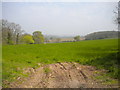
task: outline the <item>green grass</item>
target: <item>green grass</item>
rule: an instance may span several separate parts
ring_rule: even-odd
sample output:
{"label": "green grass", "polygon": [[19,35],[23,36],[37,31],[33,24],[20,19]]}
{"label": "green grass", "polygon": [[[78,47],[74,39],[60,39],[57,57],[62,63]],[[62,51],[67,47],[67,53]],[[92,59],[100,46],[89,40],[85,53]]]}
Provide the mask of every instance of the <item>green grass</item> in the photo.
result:
{"label": "green grass", "polygon": [[108,78],[108,74],[101,72],[100,71],[98,75],[93,77],[92,75],[92,78],[96,80],[96,79],[100,81],[101,81],[102,84],[112,85],[113,84],[118,84],[118,80],[113,79],[109,77]]}
{"label": "green grass", "polygon": [[[38,68],[37,63],[49,64],[59,62],[77,62],[81,64],[84,64],[96,66],[96,67],[101,69],[101,68],[109,70],[109,75],[114,78],[118,78],[118,64],[117,62],[118,54],[120,55],[118,52],[118,39],[104,39],[102,40],[92,40],[76,42],[62,43],[58,43],[42,44],[24,45],[7,45],[2,47],[3,51],[3,73],[3,80],[13,81],[19,76],[23,76],[22,69],[25,68],[29,67]],[[16,68],[20,68],[19,70]]]}

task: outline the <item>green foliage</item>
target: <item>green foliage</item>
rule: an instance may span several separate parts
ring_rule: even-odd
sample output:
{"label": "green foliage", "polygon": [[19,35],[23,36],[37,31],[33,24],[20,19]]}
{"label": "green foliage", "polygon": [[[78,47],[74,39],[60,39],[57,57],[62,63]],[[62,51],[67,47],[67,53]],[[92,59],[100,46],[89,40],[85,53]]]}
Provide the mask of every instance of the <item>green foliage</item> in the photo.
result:
{"label": "green foliage", "polygon": [[75,41],[80,41],[80,36],[79,35],[74,37]]}
{"label": "green foliage", "polygon": [[36,44],[44,43],[44,37],[40,31],[36,31],[34,32],[33,33],[33,38]]}
{"label": "green foliage", "polygon": [[34,43],[34,41],[32,37],[32,35],[26,34],[21,37],[21,42],[24,44],[30,44]]}
{"label": "green foliage", "polygon": [[[41,44],[37,45],[39,44],[28,45],[30,44],[22,45],[7,45],[2,47],[3,51],[3,80],[8,80],[12,81],[14,77],[17,77],[23,74],[21,73],[23,68],[32,67],[34,67],[38,65],[38,63],[49,64],[59,62],[77,62],[81,64],[84,64],[96,66],[97,68],[101,68],[106,69],[109,71],[108,73],[111,77],[118,78],[118,72],[120,72],[120,69],[117,68],[117,66],[119,66],[117,62],[117,58],[119,54],[118,51],[118,39],[105,39],[101,40],[93,40],[76,42],[62,43],[57,43]],[[22,69],[21,70],[17,70],[18,67]]]}

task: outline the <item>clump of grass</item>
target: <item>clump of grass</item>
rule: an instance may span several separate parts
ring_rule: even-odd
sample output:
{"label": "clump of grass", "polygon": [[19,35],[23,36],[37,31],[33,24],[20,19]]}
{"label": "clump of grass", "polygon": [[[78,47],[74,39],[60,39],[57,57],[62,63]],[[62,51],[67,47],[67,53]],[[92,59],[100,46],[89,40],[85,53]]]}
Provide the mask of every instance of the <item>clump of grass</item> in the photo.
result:
{"label": "clump of grass", "polygon": [[98,69],[104,69],[108,70],[109,76],[113,77],[117,79],[118,79],[119,75],[118,72],[120,72],[120,69],[118,69],[118,56],[117,58],[118,54],[119,53],[113,53],[113,52],[105,56],[94,59],[92,61],[88,61],[89,64],[92,65],[96,66]]}
{"label": "clump of grass", "polygon": [[118,80],[113,79],[109,77],[108,76],[108,75],[104,73],[105,74],[101,73],[103,74],[99,74],[99,75],[94,77],[94,79],[100,80],[102,83],[103,84],[110,85],[114,84],[118,84]]}
{"label": "clump of grass", "polygon": [[44,72],[47,74],[51,72],[51,69],[47,67],[45,69],[44,67]]}

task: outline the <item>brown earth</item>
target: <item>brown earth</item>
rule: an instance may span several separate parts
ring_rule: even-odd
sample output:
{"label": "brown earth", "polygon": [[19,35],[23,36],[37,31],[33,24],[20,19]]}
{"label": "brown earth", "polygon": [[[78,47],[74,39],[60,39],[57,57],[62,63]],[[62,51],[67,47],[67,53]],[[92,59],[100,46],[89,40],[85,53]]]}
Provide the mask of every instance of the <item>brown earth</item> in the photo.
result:
{"label": "brown earth", "polygon": [[18,80],[18,82],[13,82],[15,83],[10,84],[10,87],[15,88],[118,88],[118,85],[116,84],[112,85],[102,84],[103,81],[92,78],[95,77],[99,74],[95,72],[104,73],[107,71],[103,70],[98,70],[94,67],[93,66],[81,65],[77,63],[55,63],[57,64],[41,65],[41,67],[35,70],[36,69],[29,69],[24,72],[27,72],[31,70],[32,74],[30,74],[30,76],[28,78],[24,79],[24,80],[19,77]]}

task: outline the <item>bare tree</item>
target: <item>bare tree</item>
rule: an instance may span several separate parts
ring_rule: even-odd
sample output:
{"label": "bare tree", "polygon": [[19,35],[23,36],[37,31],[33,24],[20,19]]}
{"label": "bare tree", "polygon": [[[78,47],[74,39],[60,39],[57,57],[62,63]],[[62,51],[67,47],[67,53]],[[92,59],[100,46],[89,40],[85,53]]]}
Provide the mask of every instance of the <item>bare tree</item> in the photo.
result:
{"label": "bare tree", "polygon": [[2,20],[2,40],[4,45],[4,43],[7,44],[18,44],[19,43],[19,39],[22,34],[23,30],[21,30],[21,26],[19,24],[11,23],[6,20]]}
{"label": "bare tree", "polygon": [[20,37],[24,31],[22,30],[20,25],[18,24],[16,24],[15,27],[14,35],[15,39],[15,43],[18,44],[19,44],[20,38]]}
{"label": "bare tree", "polygon": [[116,6],[116,10],[114,12],[116,16],[115,21],[118,26],[118,29],[120,29],[119,26],[120,28],[120,0],[118,3],[118,6]]}
{"label": "bare tree", "polygon": [[12,29],[12,24],[10,23],[6,20],[2,20],[2,41],[7,43],[8,44],[12,44],[12,30],[11,27]]}
{"label": "bare tree", "polygon": [[120,0],[118,3],[118,9],[117,7],[118,12],[116,13],[117,15],[117,21],[116,19],[118,26],[118,38],[120,38]]}

